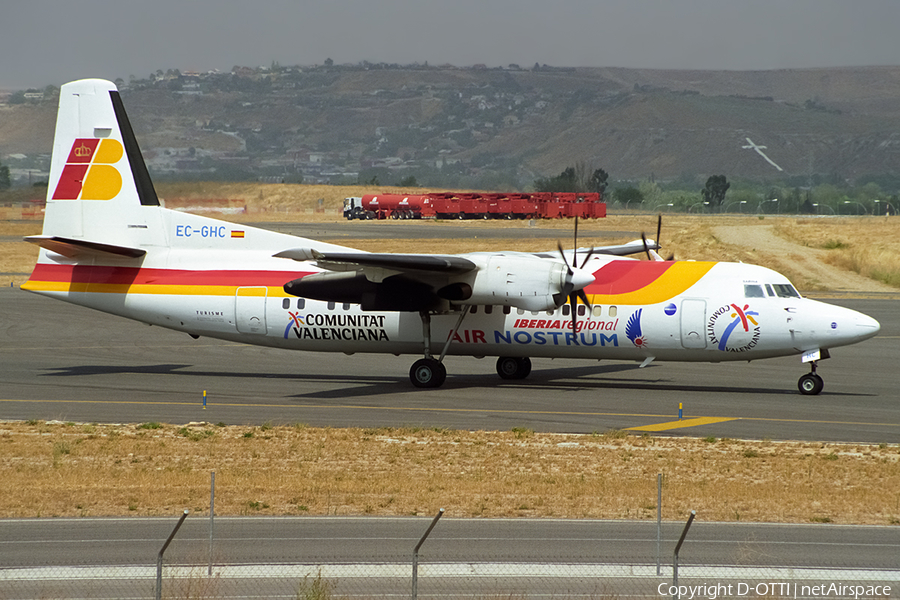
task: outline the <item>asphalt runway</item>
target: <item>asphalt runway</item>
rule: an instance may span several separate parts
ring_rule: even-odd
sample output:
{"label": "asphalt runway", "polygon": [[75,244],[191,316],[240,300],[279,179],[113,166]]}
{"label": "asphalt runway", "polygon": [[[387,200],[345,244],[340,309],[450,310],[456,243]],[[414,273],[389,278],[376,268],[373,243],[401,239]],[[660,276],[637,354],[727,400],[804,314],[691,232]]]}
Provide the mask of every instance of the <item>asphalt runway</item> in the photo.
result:
{"label": "asphalt runway", "polygon": [[[448,379],[443,387],[432,391],[413,388],[407,378],[414,356],[324,354],[282,351],[188,336],[37,296],[17,289],[0,289],[0,420],[51,419],[80,422],[206,422],[231,424],[294,423],[338,427],[416,426],[505,431],[520,426],[543,432],[604,432],[676,421],[681,402],[685,423],[675,423],[657,434],[743,438],[888,443],[900,442],[900,410],[893,371],[900,349],[900,303],[892,299],[830,300],[876,317],[882,324],[880,336],[857,345],[832,351],[832,358],[819,364],[826,388],[820,396],[801,396],[796,389],[797,378],[808,370],[797,357],[745,363],[700,364],[656,363],[639,370],[637,363],[538,359],[530,377],[523,381],[503,381],[496,376],[493,358],[447,357]],[[690,426],[698,416],[731,420]],[[207,391],[207,409],[202,407],[203,390]]]}
{"label": "asphalt runway", "polygon": [[[424,549],[430,561],[442,562],[510,562],[655,564],[657,553],[657,521],[618,521],[579,519],[503,519],[457,518],[447,515],[438,522]],[[373,563],[407,557],[434,517],[224,517],[216,516],[214,528],[218,560],[227,564],[280,563]],[[680,561],[682,565],[745,566],[900,570],[900,537],[893,527],[814,524],[710,523],[700,517],[692,523]],[[165,518],[96,518],[10,519],[1,521],[0,562],[5,568],[56,565],[124,565],[151,562],[181,514]],[[167,556],[175,564],[207,555],[209,535],[209,514],[191,512]],[[664,564],[671,562],[672,552],[686,523],[666,521],[661,524],[660,552]]]}

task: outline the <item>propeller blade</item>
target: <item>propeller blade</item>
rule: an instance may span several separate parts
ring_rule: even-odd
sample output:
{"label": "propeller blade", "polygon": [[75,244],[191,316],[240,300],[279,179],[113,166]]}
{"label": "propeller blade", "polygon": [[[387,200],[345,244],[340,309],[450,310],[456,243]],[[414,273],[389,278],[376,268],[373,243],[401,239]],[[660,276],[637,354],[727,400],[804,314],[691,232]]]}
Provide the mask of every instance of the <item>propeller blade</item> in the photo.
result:
{"label": "propeller blade", "polygon": [[658,216],[657,233],[655,243],[656,241],[657,248],[660,248],[661,226],[662,222],[661,213],[659,213]]}
{"label": "propeller blade", "polygon": [[580,300],[587,306],[589,310],[593,308],[586,294],[583,289],[577,291],[577,295]]}
{"label": "propeller blade", "polygon": [[578,261],[577,262],[578,234],[578,218],[577,214],[574,218],[574,235],[573,258],[573,267],[577,267]]}
{"label": "propeller blade", "polygon": [[573,335],[577,330],[577,318],[576,314],[577,302],[576,294],[573,293],[569,295],[569,302],[571,309]]}
{"label": "propeller blade", "polygon": [[591,257],[594,252],[594,250],[593,245],[589,250],[588,254],[587,255],[582,263],[580,268],[583,268]]}
{"label": "propeller blade", "polygon": [[572,270],[567,261],[564,254],[564,251],[560,242],[558,242],[558,249],[561,257],[563,261],[566,266],[568,273],[571,274]]}
{"label": "propeller blade", "polygon": [[645,234],[642,231],[641,235],[644,251],[647,256],[648,261],[649,260],[653,260],[652,259]]}

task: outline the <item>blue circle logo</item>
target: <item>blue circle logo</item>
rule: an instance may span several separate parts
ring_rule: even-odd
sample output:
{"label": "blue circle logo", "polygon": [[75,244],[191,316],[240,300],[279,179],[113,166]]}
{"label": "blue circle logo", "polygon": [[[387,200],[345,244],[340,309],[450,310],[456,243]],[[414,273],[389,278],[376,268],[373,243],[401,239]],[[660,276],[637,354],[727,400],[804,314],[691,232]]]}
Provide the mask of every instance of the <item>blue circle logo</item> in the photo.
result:
{"label": "blue circle logo", "polygon": [[665,314],[671,316],[675,314],[677,309],[676,305],[673,303],[669,303],[664,309]]}

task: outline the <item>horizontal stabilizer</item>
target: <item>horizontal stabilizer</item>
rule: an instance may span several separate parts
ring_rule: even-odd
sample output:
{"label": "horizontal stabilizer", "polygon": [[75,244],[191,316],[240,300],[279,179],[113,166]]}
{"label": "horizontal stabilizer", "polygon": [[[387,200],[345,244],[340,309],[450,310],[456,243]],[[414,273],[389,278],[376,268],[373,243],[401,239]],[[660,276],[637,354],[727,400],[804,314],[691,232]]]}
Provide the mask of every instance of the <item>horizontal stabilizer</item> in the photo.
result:
{"label": "horizontal stabilizer", "polygon": [[77,259],[90,256],[115,256],[129,258],[139,258],[146,254],[145,250],[136,248],[92,242],[55,236],[46,236],[40,235],[24,237],[24,241],[35,244],[43,248],[62,255],[72,259]]}

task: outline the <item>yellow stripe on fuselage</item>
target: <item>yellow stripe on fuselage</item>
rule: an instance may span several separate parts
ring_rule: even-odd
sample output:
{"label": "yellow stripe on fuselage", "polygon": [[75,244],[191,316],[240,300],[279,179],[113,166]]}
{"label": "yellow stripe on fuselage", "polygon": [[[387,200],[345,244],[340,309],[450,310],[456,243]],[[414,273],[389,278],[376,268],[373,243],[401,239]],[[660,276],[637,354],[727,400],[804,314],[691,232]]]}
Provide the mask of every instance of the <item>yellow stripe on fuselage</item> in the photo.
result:
{"label": "yellow stripe on fuselage", "polygon": [[701,262],[679,261],[674,264],[655,280],[643,287],[631,292],[619,294],[586,294],[592,304],[644,305],[657,303],[669,300],[686,291],[695,284],[715,266],[716,262]]}
{"label": "yellow stripe on fuselage", "polygon": [[[206,286],[135,284],[136,285],[87,283],[81,282],[60,282],[30,281],[20,286],[23,290],[38,292],[94,293],[103,294],[145,294],[193,296],[234,296],[240,286]],[[267,297],[289,297],[281,286],[267,286]],[[256,288],[260,288],[264,286],[250,286]]]}

